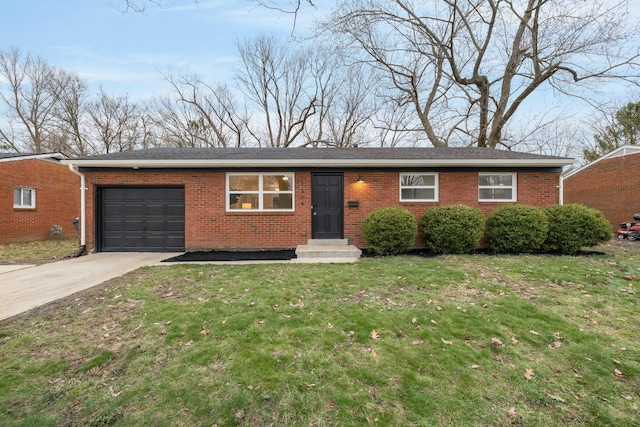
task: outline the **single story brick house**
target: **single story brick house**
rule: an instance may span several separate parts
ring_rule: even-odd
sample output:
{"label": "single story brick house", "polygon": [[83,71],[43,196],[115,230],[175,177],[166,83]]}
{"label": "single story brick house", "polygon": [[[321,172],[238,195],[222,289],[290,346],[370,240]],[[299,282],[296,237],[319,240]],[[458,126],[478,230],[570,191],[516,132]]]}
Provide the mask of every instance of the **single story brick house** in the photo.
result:
{"label": "single story brick house", "polygon": [[[82,220],[83,240],[88,251],[165,251],[289,249],[313,239],[343,238],[361,248],[366,248],[361,229],[364,218],[376,208],[401,205],[418,216],[433,206],[463,204],[478,207],[486,214],[503,203],[520,203],[542,207],[559,203],[560,197],[559,179],[563,167],[572,163],[574,159],[481,148],[154,148],[142,150],[68,159],[64,161],[83,176],[82,186],[86,188]],[[425,246],[417,237],[415,247]]]}
{"label": "single story brick house", "polygon": [[62,226],[62,234],[55,234],[54,237],[72,238],[78,236],[72,221],[80,215],[80,177],[71,171],[68,166],[59,162],[67,157],[60,153],[32,154],[8,153],[0,153],[0,244],[24,242],[43,240],[51,237],[52,226],[57,225]]}
{"label": "single story brick house", "polygon": [[596,160],[580,168],[569,172],[563,176],[564,203],[579,203],[592,208],[600,210],[611,224],[614,230],[623,222],[633,221],[632,216],[640,212],[640,196],[638,195],[640,187],[640,146],[627,145],[619,148]]}

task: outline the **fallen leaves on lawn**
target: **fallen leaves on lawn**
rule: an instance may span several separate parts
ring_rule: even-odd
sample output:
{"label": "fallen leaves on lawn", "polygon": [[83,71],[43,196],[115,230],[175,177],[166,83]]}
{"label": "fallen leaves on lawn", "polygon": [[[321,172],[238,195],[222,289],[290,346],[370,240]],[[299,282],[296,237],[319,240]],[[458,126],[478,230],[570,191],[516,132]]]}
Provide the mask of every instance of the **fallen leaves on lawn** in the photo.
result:
{"label": "fallen leaves on lawn", "polygon": [[549,397],[554,400],[564,403],[566,403],[566,401],[562,398],[558,396],[550,394],[547,393],[548,397]]}
{"label": "fallen leaves on lawn", "polygon": [[453,342],[449,340],[445,340],[444,338],[441,338],[442,342],[447,345],[453,345]]}
{"label": "fallen leaves on lawn", "polygon": [[379,335],[377,331],[376,330],[372,330],[370,334],[371,338],[375,340],[379,338]]}
{"label": "fallen leaves on lawn", "polygon": [[527,368],[524,375],[527,380],[532,380],[534,376],[535,375],[533,370],[531,368]]}
{"label": "fallen leaves on lawn", "polygon": [[620,370],[616,369],[614,371],[614,375],[617,377],[621,378],[625,376],[624,375]]}
{"label": "fallen leaves on lawn", "polygon": [[536,331],[532,330],[528,331],[530,332],[530,334],[538,336],[541,335]]}
{"label": "fallen leaves on lawn", "polygon": [[501,340],[495,337],[492,337],[491,339],[491,343],[493,347],[500,348],[498,347],[503,347],[504,345],[501,341]]}
{"label": "fallen leaves on lawn", "polygon": [[511,407],[508,411],[508,413],[509,417],[513,418],[517,418],[519,415],[516,411],[514,407]]}
{"label": "fallen leaves on lawn", "polygon": [[553,349],[557,349],[561,347],[562,345],[563,344],[559,341],[553,341],[547,345],[548,348]]}

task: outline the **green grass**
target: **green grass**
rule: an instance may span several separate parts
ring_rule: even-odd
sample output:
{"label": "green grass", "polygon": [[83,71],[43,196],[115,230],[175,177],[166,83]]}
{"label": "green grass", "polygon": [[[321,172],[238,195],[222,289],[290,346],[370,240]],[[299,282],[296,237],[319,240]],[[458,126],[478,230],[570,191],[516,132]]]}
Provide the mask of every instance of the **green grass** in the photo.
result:
{"label": "green grass", "polygon": [[24,243],[17,243],[0,245],[0,264],[17,264],[21,263],[28,264],[40,264],[57,261],[62,258],[74,255],[78,249],[78,243],[77,239],[51,239],[48,240]]}
{"label": "green grass", "polygon": [[507,256],[444,256],[430,259],[407,257],[364,259],[355,264],[317,265],[280,264],[237,266],[192,265],[145,268],[22,316],[0,322],[0,426],[139,426],[331,426],[335,425],[426,426],[640,426],[640,366],[638,285],[640,277],[640,252],[628,245],[626,250],[584,257]]}

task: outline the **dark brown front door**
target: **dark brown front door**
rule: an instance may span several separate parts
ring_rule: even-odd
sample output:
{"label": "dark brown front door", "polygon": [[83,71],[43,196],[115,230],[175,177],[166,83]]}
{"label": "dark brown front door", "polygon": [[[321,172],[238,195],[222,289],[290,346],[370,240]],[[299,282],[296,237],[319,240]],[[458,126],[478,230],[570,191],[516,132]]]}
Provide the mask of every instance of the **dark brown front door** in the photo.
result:
{"label": "dark brown front door", "polygon": [[344,211],[343,194],[343,173],[312,173],[312,238],[317,239],[343,239],[343,234]]}

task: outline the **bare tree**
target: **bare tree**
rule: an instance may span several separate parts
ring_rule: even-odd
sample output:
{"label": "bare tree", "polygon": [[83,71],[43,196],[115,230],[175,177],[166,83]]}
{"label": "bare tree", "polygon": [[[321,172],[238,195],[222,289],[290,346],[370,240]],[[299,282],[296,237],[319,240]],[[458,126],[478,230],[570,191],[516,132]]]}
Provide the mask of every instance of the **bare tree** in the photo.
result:
{"label": "bare tree", "polygon": [[23,151],[42,152],[50,149],[50,138],[54,131],[54,109],[64,88],[60,84],[60,71],[50,66],[39,56],[34,57],[28,54],[24,55],[20,49],[15,48],[0,52],[0,80],[4,80],[5,84],[0,86],[0,102],[4,107],[4,113],[5,125],[0,125],[0,140],[3,145],[16,151]]}
{"label": "bare tree", "polygon": [[440,146],[472,140],[476,146],[494,148],[501,144],[504,129],[514,118],[524,100],[543,87],[551,87],[560,95],[579,95],[589,82],[600,83],[610,78],[637,84],[639,26],[637,22],[630,23],[626,8],[628,1],[585,0],[442,0],[430,2],[417,2],[408,0],[339,0],[333,13],[321,27],[335,37],[339,36],[386,76],[389,90],[396,93],[397,103],[411,104],[431,145]]}
{"label": "bare tree", "polygon": [[84,123],[86,113],[88,93],[88,87],[87,83],[75,74],[60,70],[58,74],[58,84],[60,88],[58,100],[55,104],[53,111],[53,116],[55,119],[55,134],[59,141],[57,150],[67,154],[80,155],[85,155],[89,154],[89,148],[86,140],[88,131]]}
{"label": "bare tree", "polygon": [[248,131],[258,145],[266,145],[272,147],[287,147],[293,144],[303,131],[308,120],[316,111],[317,100],[314,86],[308,86],[310,53],[305,50],[292,50],[272,37],[261,36],[255,39],[237,44],[242,66],[236,75],[242,91],[257,110],[260,117],[249,124]]}
{"label": "bare tree", "polygon": [[[226,147],[243,145],[247,119],[245,115],[240,113],[230,89],[224,84],[219,84],[212,86],[206,83],[198,75],[185,73],[175,74],[170,73],[165,76],[172,88],[178,104],[182,104],[181,108],[184,113],[188,112],[188,117],[181,123],[172,123],[182,128],[182,132],[189,134],[189,138],[194,142],[193,146],[213,146]],[[167,113],[171,108],[165,103],[163,110]]]}
{"label": "bare tree", "polygon": [[146,137],[141,121],[141,115],[140,108],[129,100],[128,96],[110,96],[101,88],[98,98],[88,106],[93,133],[91,141],[93,153],[106,153],[132,150],[143,145]]}

